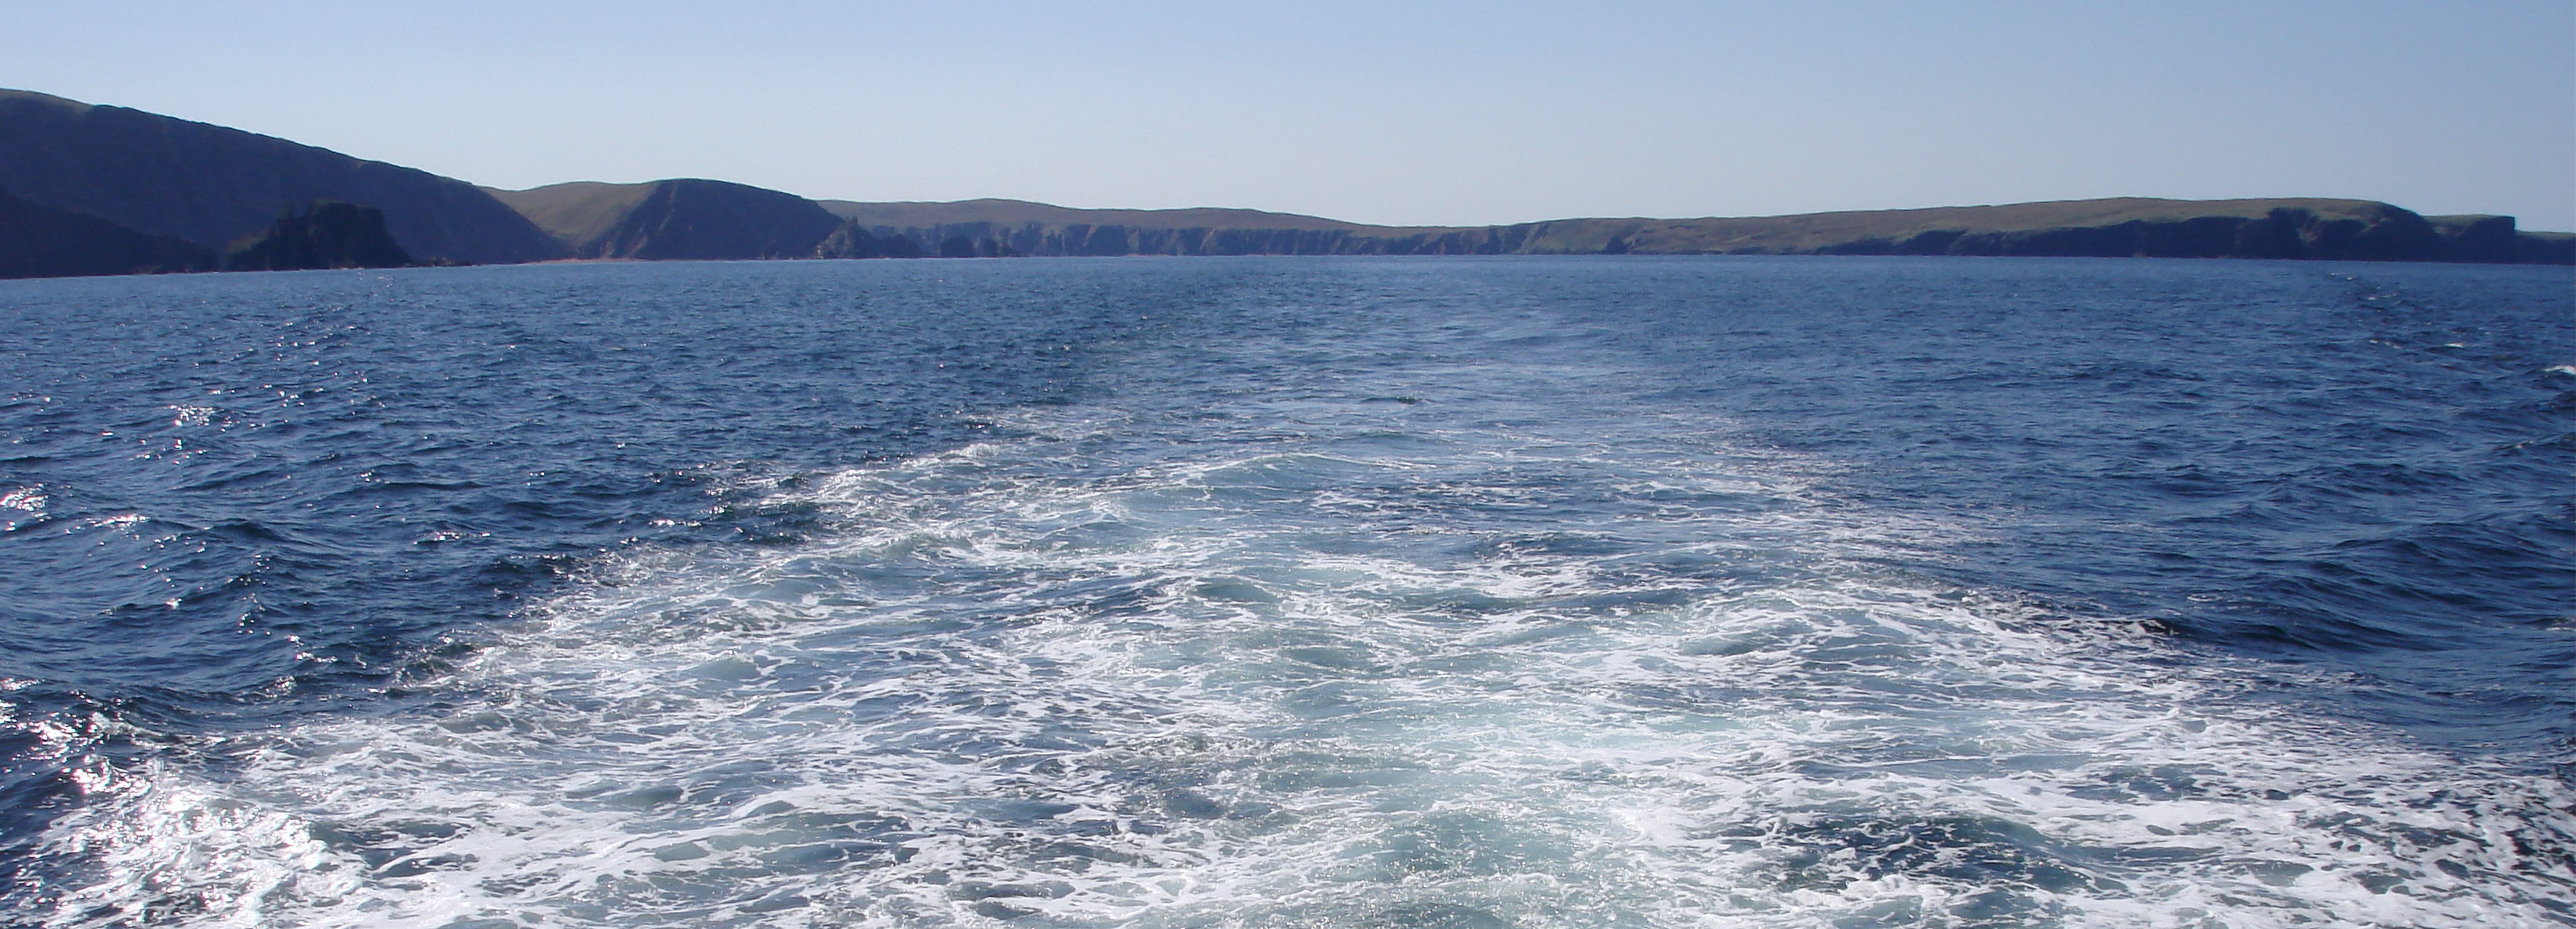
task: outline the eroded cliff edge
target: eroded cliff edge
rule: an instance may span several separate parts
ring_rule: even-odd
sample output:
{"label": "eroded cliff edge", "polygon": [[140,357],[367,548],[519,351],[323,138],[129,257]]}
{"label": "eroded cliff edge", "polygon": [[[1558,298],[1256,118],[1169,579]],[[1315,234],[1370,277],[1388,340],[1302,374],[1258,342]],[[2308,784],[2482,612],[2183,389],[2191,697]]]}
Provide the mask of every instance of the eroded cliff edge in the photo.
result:
{"label": "eroded cliff edge", "polygon": [[1490,227],[1381,227],[1249,210],[1076,210],[1004,199],[921,204],[823,201],[823,206],[876,238],[904,237],[927,250],[959,239],[992,243],[986,251],[1027,255],[1233,255],[1266,254],[1415,255],[1510,254],[1855,254],[2217,258],[2535,263],[2576,264],[2576,238],[2562,233],[2524,233],[2508,216],[2425,216],[2377,201],[2300,198],[2205,201],[2119,198],[2023,204],[1737,218],[1661,219],[1637,218],[1569,219]]}
{"label": "eroded cliff edge", "polygon": [[[0,90],[1,275],[44,276],[206,270],[220,263],[246,267],[384,266],[396,255],[425,264],[510,263],[568,258],[633,260],[1178,255],[1498,255],[1502,254],[1903,255],[2220,258],[2576,264],[2576,235],[2521,231],[2508,215],[2423,216],[2388,203],[2343,199],[2178,200],[2134,198],[1737,218],[1580,218],[1483,227],[1390,227],[1244,209],[1092,210],[1000,199],[932,203],[824,201],[720,180],[676,179],[627,184],[576,182],[515,191],[499,190],[234,129],[25,91]],[[310,229],[279,226],[316,202],[343,203],[360,212],[331,212]],[[266,250],[234,263],[217,257],[249,236],[268,235]],[[323,230],[361,227],[364,235],[314,238]]]}

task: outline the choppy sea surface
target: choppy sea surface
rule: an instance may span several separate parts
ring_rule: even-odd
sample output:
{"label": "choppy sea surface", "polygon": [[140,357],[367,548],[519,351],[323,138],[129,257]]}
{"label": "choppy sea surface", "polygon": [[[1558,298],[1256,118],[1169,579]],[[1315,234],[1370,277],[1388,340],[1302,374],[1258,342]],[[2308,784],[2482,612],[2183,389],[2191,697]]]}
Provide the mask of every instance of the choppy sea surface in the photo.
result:
{"label": "choppy sea surface", "polygon": [[1476,259],[1126,259],[590,265],[0,282],[0,926],[1237,927],[2576,926],[2576,285],[2558,268],[2134,260],[1604,257]]}

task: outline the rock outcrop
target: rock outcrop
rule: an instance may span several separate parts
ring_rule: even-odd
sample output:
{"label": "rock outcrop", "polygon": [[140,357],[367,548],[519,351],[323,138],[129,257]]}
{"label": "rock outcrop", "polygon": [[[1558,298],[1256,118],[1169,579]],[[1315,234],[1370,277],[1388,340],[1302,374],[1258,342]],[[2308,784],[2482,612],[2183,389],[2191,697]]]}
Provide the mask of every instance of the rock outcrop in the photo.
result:
{"label": "rock outcrop", "polygon": [[816,257],[838,259],[889,258],[910,258],[927,257],[926,253],[914,239],[900,235],[877,236],[854,221],[844,220],[816,247]]}
{"label": "rock outcrop", "polygon": [[1381,227],[1249,210],[1079,210],[1008,200],[880,204],[825,200],[822,205],[879,240],[908,239],[927,252],[950,253],[941,243],[980,243],[978,254],[1115,255],[1804,254],[1838,254],[2247,258],[2399,261],[2576,262],[2562,235],[2518,232],[2512,216],[2425,216],[2375,201],[2308,199],[2201,201],[2121,198],[1993,206],[1704,219],[1574,219],[1489,227]]}
{"label": "rock outcrop", "polygon": [[39,204],[89,213],[146,234],[173,236],[215,249],[268,228],[281,208],[326,199],[381,208],[390,232],[422,260],[501,264],[563,257],[564,248],[514,211],[468,183],[262,135],[113,106],[96,106],[25,91],[0,91],[0,187]]}
{"label": "rock outcrop", "polygon": [[373,207],[330,201],[316,201],[301,209],[284,209],[269,230],[236,242],[227,251],[223,269],[230,271],[260,271],[402,267],[414,264],[411,257],[388,232],[385,214]]}

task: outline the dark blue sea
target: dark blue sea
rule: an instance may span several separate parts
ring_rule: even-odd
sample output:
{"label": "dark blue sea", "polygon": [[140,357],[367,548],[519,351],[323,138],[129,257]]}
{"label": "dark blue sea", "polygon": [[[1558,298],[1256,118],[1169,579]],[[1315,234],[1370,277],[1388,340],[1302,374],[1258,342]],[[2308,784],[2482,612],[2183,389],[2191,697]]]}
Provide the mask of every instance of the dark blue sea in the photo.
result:
{"label": "dark blue sea", "polygon": [[2576,925],[2576,289],[2567,268],[2157,260],[1526,257],[1409,259],[1242,258],[616,264],[0,281],[0,925],[515,927],[2171,927]]}

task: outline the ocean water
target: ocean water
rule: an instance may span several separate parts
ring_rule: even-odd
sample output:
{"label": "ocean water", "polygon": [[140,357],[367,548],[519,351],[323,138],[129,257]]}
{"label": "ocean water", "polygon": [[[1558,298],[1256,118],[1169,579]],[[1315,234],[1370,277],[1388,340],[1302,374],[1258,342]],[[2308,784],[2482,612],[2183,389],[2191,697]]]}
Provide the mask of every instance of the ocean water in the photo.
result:
{"label": "ocean water", "polygon": [[0,924],[34,926],[1413,927],[2576,926],[2576,294],[2567,269],[2151,260],[1590,257],[1482,259],[1148,259],[588,265],[0,282]]}

